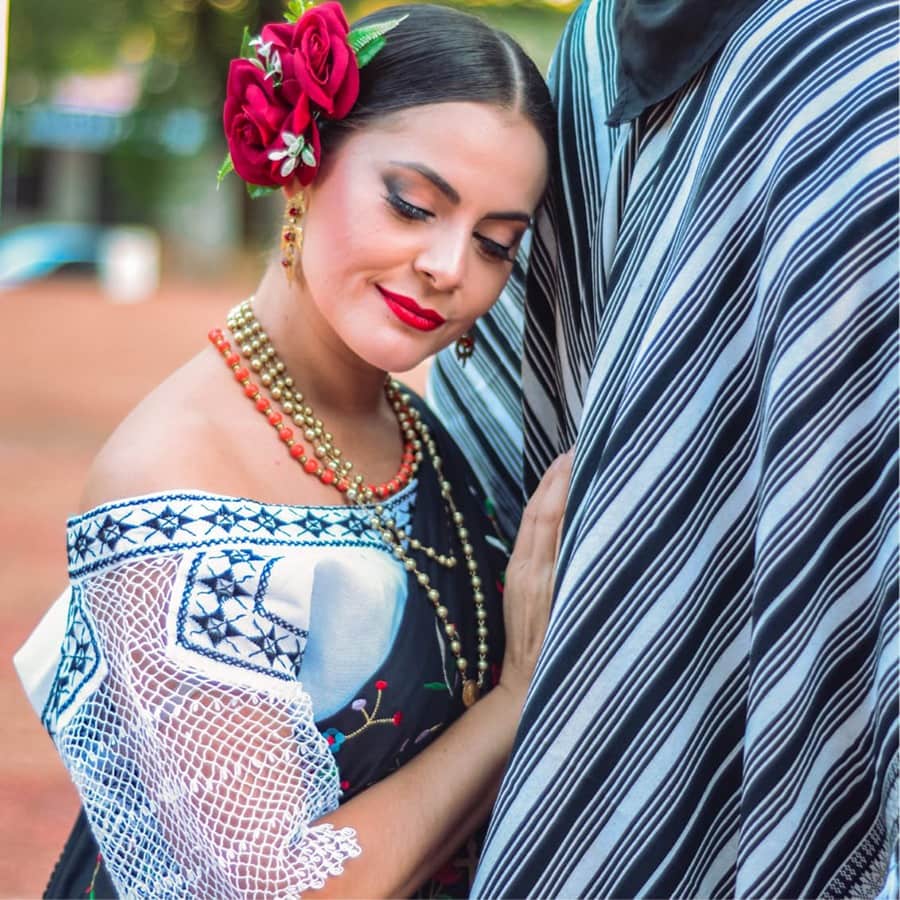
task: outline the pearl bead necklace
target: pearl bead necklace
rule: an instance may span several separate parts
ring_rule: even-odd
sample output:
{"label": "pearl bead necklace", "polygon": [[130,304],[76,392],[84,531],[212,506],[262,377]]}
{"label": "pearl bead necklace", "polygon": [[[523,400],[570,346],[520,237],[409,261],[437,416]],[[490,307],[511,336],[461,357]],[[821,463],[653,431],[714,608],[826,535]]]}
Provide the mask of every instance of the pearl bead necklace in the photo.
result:
{"label": "pearl bead necklace", "polygon": [[[419,412],[410,405],[409,395],[402,393],[399,382],[386,378],[385,391],[405,440],[401,465],[396,477],[381,485],[369,485],[361,474],[352,475],[353,465],[334,444],[333,438],[304,399],[253,313],[249,299],[229,313],[228,323],[240,352],[235,354],[220,329],[212,329],[208,337],[225,359],[247,396],[275,429],[291,455],[307,473],[334,487],[351,502],[360,506],[373,503],[368,525],[378,533],[404,568],[414,575],[431,603],[440,622],[463,684],[462,698],[467,708],[478,700],[489,667],[487,617],[478,566],[462,514],[455,505],[450,482],[445,479],[437,446]],[[445,554],[425,545],[398,526],[378,500],[393,494],[415,475],[423,458],[422,447],[427,451],[438,479],[441,494],[455,529],[472,588],[477,627],[477,678],[468,678],[468,660],[463,656],[460,635],[428,574],[419,569],[410,551],[420,552],[446,568],[453,568],[458,562],[452,551]],[[303,437],[312,444],[312,456],[284,422],[283,415],[272,408],[271,402],[263,393],[264,389],[303,433]],[[253,383],[248,369],[241,365],[241,356],[245,357],[251,370],[259,375],[261,386]]]}

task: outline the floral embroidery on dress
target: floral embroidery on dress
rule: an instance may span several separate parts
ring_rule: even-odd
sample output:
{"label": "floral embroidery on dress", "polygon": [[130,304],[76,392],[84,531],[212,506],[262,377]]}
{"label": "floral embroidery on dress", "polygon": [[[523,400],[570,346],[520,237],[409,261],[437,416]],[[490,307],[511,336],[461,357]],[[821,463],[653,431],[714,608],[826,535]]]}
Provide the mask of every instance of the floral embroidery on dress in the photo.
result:
{"label": "floral embroidery on dress", "polygon": [[379,725],[388,725],[399,726],[403,719],[403,711],[396,710],[389,716],[379,716],[384,692],[388,687],[387,681],[380,679],[373,682],[376,693],[372,713],[368,712],[368,699],[360,696],[351,703],[350,708],[355,711],[360,713],[363,719],[363,724],[352,732],[346,733],[332,727],[322,731],[333,753],[337,754],[345,742],[355,739],[372,727]]}
{"label": "floral embroidery on dress", "polygon": [[328,728],[322,732],[332,752],[336,754],[340,749],[346,739],[344,733],[335,728]]}

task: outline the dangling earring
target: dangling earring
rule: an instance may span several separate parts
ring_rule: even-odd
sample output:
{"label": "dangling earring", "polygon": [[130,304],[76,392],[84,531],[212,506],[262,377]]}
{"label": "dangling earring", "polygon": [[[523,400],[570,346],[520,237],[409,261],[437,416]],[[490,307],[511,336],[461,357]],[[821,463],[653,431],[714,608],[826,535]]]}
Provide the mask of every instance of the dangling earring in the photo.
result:
{"label": "dangling earring", "polygon": [[284,270],[288,283],[292,283],[294,276],[295,264],[301,250],[303,241],[303,228],[300,222],[306,210],[306,199],[305,194],[301,192],[288,199],[286,206],[281,238],[281,251],[282,255],[281,264]]}
{"label": "dangling earring", "polygon": [[473,334],[466,332],[458,338],[455,344],[455,354],[460,364],[464,366],[467,360],[473,355],[475,348],[475,338]]}

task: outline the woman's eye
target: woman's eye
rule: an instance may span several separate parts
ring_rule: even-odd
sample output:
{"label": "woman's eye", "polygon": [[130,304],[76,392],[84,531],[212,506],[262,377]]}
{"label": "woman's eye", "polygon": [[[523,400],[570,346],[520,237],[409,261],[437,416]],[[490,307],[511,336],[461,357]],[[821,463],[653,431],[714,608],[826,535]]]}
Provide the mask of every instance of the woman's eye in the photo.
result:
{"label": "woman's eye", "polygon": [[513,246],[509,245],[503,245],[484,236],[476,233],[475,236],[483,253],[491,259],[507,262],[512,262],[514,258]]}
{"label": "woman's eye", "polygon": [[408,202],[398,194],[394,193],[388,193],[385,198],[394,211],[403,217],[412,220],[423,221],[433,217],[433,213],[427,210],[423,209]]}

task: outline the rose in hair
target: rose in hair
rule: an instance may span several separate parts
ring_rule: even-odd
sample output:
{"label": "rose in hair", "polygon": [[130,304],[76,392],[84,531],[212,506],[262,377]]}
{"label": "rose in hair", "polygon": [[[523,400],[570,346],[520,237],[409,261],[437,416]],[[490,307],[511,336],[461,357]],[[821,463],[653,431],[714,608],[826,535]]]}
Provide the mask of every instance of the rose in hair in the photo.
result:
{"label": "rose in hair", "polygon": [[335,2],[327,2],[306,10],[296,23],[267,24],[262,31],[261,40],[279,53],[285,88],[293,94],[291,81],[295,80],[301,91],[319,108],[326,117],[340,119],[347,115],[357,98],[359,91],[359,69],[355,55],[348,42],[349,25],[341,6]]}
{"label": "rose in hair", "polygon": [[[231,161],[237,174],[250,184],[272,187],[286,184],[296,176],[303,184],[308,184],[316,174],[319,158],[319,137],[307,97],[300,92],[278,90],[273,79],[259,66],[249,59],[237,59],[230,62],[223,120]],[[296,94],[290,100],[287,94]]]}
{"label": "rose in hair", "polygon": [[359,70],[384,48],[386,35],[399,25],[406,16],[362,26],[352,31],[339,4],[330,0],[317,7],[306,8],[306,0],[289,0],[285,23],[265,25],[260,36],[253,38],[245,28],[240,58],[230,63],[223,120],[229,151],[216,174],[219,184],[233,170],[247,183],[250,195],[255,197],[296,180],[305,186],[314,179],[320,164],[320,138],[317,125],[321,118],[343,119],[349,113],[359,94]]}

